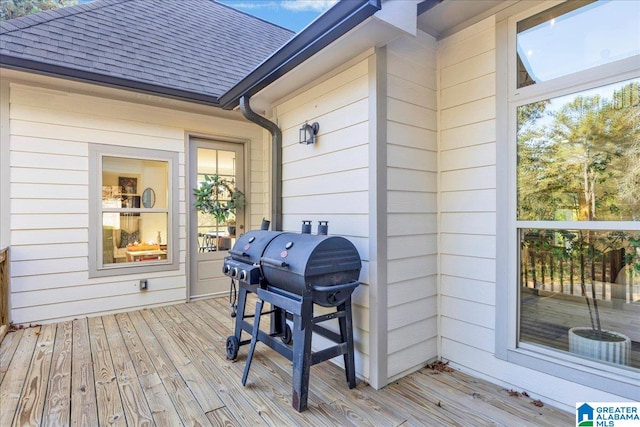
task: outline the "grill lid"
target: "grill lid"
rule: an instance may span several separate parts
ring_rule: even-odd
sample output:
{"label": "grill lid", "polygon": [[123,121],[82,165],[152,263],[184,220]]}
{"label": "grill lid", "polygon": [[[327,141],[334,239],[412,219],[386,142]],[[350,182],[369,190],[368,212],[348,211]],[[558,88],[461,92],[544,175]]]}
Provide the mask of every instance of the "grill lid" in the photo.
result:
{"label": "grill lid", "polygon": [[314,287],[334,286],[357,281],[361,270],[361,259],[354,245],[348,240],[339,236],[326,236],[305,234],[283,233],[274,238],[269,244],[260,261],[265,279],[271,284],[288,291],[298,294],[312,291]]}
{"label": "grill lid", "polygon": [[262,256],[267,245],[277,236],[283,233],[279,231],[253,230],[241,235],[236,242],[233,249],[229,250],[229,253],[234,260],[252,264],[258,264]]}

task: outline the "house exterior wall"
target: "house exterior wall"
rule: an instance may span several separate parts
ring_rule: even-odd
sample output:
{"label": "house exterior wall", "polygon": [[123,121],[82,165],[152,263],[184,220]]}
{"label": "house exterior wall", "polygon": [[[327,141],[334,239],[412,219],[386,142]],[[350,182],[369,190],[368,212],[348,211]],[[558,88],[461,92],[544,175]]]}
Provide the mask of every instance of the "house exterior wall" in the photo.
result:
{"label": "house exterior wall", "polygon": [[[10,159],[2,158],[3,168],[9,168],[9,206],[2,206],[8,213],[10,221],[8,243],[11,248],[11,320],[16,323],[41,323],[141,308],[147,306],[185,301],[187,289],[187,202],[185,148],[189,133],[214,137],[234,137],[250,140],[251,182],[257,188],[268,187],[261,182],[268,167],[261,128],[241,120],[218,119],[207,115],[127,101],[118,98],[136,96],[113,91],[113,98],[92,95],[90,86],[49,79],[44,87],[18,81],[3,82],[10,89],[9,102],[10,120],[9,141],[2,140],[3,146],[9,145]],[[174,237],[179,247],[179,269],[143,275],[153,281],[153,288],[141,293],[136,286],[140,275],[130,274],[101,278],[88,278],[88,251],[90,234],[98,231],[89,229],[89,192],[97,190],[89,188],[89,147],[91,143],[109,144],[171,151],[179,154],[179,235]],[[269,211],[261,193],[251,207],[252,217],[261,218]]]}
{"label": "house exterior wall", "polygon": [[439,137],[440,141],[439,180],[440,203],[438,213],[439,218],[440,331],[441,347],[440,356],[462,370],[519,391],[525,391],[549,404],[573,411],[576,400],[593,401],[620,401],[617,396],[518,365],[495,357],[496,345],[495,323],[496,318],[496,254],[499,249],[496,237],[496,209],[504,209],[496,198],[496,19],[492,16],[438,42]]}
{"label": "house exterior wall", "polygon": [[[315,229],[318,220],[329,220],[329,233],[347,237],[356,245],[363,261],[362,283],[354,295],[357,373],[378,387],[422,367],[437,355],[437,252],[436,199],[437,183],[436,98],[436,44],[434,38],[422,33],[417,37],[404,37],[387,46],[383,53],[372,51],[333,75],[312,84],[274,107],[274,119],[283,131],[283,222],[285,231],[300,231],[301,220],[311,220]],[[302,124],[316,122],[321,125],[316,145],[298,144],[298,130]],[[373,213],[372,200],[376,191],[385,193],[379,198],[387,227],[381,234],[372,233],[378,220]],[[372,337],[370,317],[382,313],[388,317]],[[374,144],[383,143],[382,164],[373,158]],[[379,173],[387,176],[383,188],[376,188],[371,178]],[[372,348],[378,339],[383,340],[382,352],[372,359]],[[369,371],[378,363],[385,365],[380,377]],[[371,249],[381,240],[382,252],[371,258]],[[314,344],[322,346],[322,338],[314,337]],[[381,104],[373,100],[378,96],[384,97]],[[387,271],[384,277],[376,277],[379,271]],[[372,282],[378,287],[372,297]],[[376,94],[379,82],[385,87]],[[372,307],[372,298],[381,306]],[[378,270],[377,263],[384,263],[383,269]],[[383,121],[382,126],[376,126],[375,121]],[[374,65],[384,60],[383,67]],[[384,128],[384,135],[375,135]]]}
{"label": "house exterior wall", "polygon": [[437,357],[437,141],[436,42],[431,36],[419,31],[417,37],[403,37],[387,45],[386,93],[387,141],[387,293],[388,349],[387,372],[389,382],[423,367],[426,362]]}
{"label": "house exterior wall", "polygon": [[[300,232],[302,220],[312,220],[312,232],[316,233],[318,220],[329,220],[329,234],[344,236],[354,243],[360,254],[363,264],[360,279],[362,283],[355,291],[353,297],[356,368],[358,375],[369,378],[369,250],[369,159],[368,155],[369,81],[368,58],[362,58],[330,77],[315,83],[274,107],[274,119],[283,131],[282,166],[283,230]],[[313,145],[298,144],[298,129],[305,123],[318,122],[320,126],[317,142]],[[322,337],[314,337],[314,346],[322,346]]]}
{"label": "house exterior wall", "polygon": [[[298,232],[302,220],[312,220],[314,233],[319,220],[329,220],[329,234],[345,236],[355,244],[363,260],[360,286],[353,295],[357,374],[377,387],[417,369],[438,356],[462,370],[571,411],[577,396],[586,401],[617,401],[617,396],[496,358],[496,255],[498,250],[496,215],[502,207],[497,199],[497,65],[496,16],[492,16],[438,41],[423,33],[398,39],[381,49],[371,49],[334,72],[274,104],[272,118],[283,130],[283,230]],[[8,241],[12,248],[12,312],[14,323],[52,321],[183,301],[186,295],[187,204],[185,138],[186,133],[250,139],[250,228],[257,228],[263,217],[269,218],[269,149],[266,132],[252,124],[119,99],[70,90],[52,79],[48,87],[4,81],[2,100],[11,104],[9,133],[3,128],[2,162],[9,165],[9,207],[0,207],[10,220]],[[88,148],[90,143],[115,144],[173,151],[180,154],[180,270],[153,274],[159,287],[144,294],[138,292],[132,276],[92,279],[87,275],[88,217]],[[320,122],[319,138],[315,145],[298,144],[298,130],[303,123]],[[382,164],[373,155],[372,145],[383,143]],[[379,188],[372,178],[380,173],[387,178]],[[385,228],[376,233],[380,211]],[[384,317],[380,324],[371,319],[383,313]],[[323,346],[322,339],[314,339],[314,345]],[[10,161],[5,157],[8,138]]]}
{"label": "house exterior wall", "polygon": [[495,263],[496,162],[495,149],[495,29],[491,18],[439,42],[438,61],[440,102],[440,160],[439,164],[440,186],[439,227],[440,239],[441,323],[442,357],[454,360],[467,349],[490,353],[494,352],[492,333],[494,323]]}

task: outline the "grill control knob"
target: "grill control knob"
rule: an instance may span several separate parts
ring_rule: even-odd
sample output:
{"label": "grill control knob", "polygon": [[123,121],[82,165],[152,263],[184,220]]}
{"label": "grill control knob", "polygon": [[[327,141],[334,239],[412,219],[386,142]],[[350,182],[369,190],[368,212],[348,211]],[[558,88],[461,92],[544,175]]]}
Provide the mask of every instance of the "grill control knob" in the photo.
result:
{"label": "grill control knob", "polygon": [[232,269],[231,276],[235,278],[236,277],[238,277],[239,273],[239,271],[237,267],[235,267]]}
{"label": "grill control knob", "polygon": [[242,270],[239,275],[239,280],[244,281],[246,281],[247,277],[247,272],[246,270]]}
{"label": "grill control knob", "polygon": [[228,275],[230,275],[231,267],[227,264],[226,263],[223,267],[223,271],[222,269],[223,274]]}

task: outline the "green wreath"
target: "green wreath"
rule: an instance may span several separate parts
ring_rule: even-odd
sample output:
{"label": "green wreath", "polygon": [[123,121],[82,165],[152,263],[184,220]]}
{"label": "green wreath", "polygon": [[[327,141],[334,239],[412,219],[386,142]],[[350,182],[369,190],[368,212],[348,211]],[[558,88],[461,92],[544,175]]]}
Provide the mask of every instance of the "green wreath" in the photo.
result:
{"label": "green wreath", "polygon": [[195,198],[194,207],[200,212],[213,215],[219,224],[227,221],[231,214],[236,214],[237,209],[242,209],[245,204],[245,196],[243,192],[234,187],[232,182],[228,181],[216,174],[217,175],[205,175],[204,181],[200,183],[199,187],[193,190]]}

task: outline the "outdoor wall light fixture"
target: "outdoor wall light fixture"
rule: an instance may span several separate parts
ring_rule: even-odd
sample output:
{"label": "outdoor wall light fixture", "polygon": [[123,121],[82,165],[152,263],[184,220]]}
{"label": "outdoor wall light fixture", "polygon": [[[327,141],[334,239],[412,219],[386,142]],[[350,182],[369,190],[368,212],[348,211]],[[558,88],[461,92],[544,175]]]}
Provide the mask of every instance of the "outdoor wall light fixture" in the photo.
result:
{"label": "outdoor wall light fixture", "polygon": [[319,130],[319,123],[315,122],[311,125],[305,122],[299,130],[299,143],[308,145],[316,143],[316,137]]}

